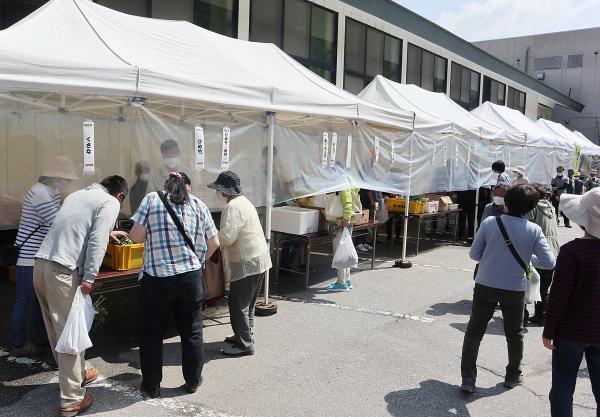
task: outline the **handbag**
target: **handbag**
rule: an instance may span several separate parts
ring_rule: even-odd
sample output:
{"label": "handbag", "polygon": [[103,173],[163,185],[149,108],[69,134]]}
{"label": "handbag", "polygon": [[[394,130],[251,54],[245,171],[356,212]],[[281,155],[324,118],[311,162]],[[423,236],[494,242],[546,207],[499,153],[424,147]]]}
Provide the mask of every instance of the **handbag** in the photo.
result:
{"label": "handbag", "polygon": [[518,263],[521,267],[525,271],[526,277],[529,281],[531,272],[529,267],[525,263],[516,250],[511,240],[501,219],[500,216],[496,217],[496,221],[498,225],[508,248],[511,252],[513,256]]}
{"label": "handbag", "polygon": [[45,224],[40,224],[37,228],[30,232],[20,245],[14,244],[4,245],[0,246],[0,267],[7,267],[11,266],[16,265],[19,257],[21,247]]}
{"label": "handbag", "polygon": [[[334,222],[344,217],[344,210],[342,201],[340,196],[336,193],[326,194],[325,209],[325,217],[328,222]],[[357,193],[353,193],[352,198],[352,219],[355,221],[359,220],[362,216],[362,205],[360,201],[360,197]]]}
{"label": "handbag", "polygon": [[[157,192],[160,199],[167,210],[168,213],[187,245],[192,251],[197,256],[198,256],[195,249],[195,246],[185,230],[184,227],[172,208],[165,195],[162,191]],[[204,273],[202,273],[201,281],[202,281],[203,294],[203,298],[205,301],[208,297],[206,278]]]}

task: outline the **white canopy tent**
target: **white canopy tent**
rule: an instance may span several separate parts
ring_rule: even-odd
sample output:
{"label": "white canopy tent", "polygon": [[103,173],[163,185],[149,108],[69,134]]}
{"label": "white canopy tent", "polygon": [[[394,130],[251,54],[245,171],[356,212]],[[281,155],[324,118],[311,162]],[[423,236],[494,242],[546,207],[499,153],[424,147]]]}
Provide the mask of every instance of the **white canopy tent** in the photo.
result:
{"label": "white canopy tent", "polygon": [[581,150],[584,155],[596,156],[600,155],[600,146],[596,145],[578,132],[574,132],[565,127],[564,125],[541,118],[537,120],[536,124],[544,129],[569,140],[573,143],[581,146]]}
{"label": "white canopy tent", "polygon": [[[212,208],[219,208],[214,195],[204,185],[225,169],[233,169],[241,175],[245,192],[253,201],[267,205],[266,235],[270,236],[270,202],[321,192],[333,191],[354,186],[373,187],[381,181],[389,191],[403,192],[408,176],[406,172],[408,147],[403,143],[392,144],[397,136],[410,134],[414,117],[412,113],[386,109],[358,98],[334,86],[295,61],[273,45],[248,42],[221,36],[187,22],[158,20],[123,14],[86,0],[52,0],[25,19],[0,33],[0,126],[6,134],[0,139],[0,165],[9,175],[0,181],[0,211],[15,205],[43,170],[46,160],[54,155],[66,155],[79,165],[82,179],[73,185],[77,187],[96,181],[108,174],[119,174],[127,178],[134,178],[136,162],[148,161],[158,176],[165,168],[160,159],[159,145],[167,138],[177,141],[181,154],[180,169],[190,173],[196,193]],[[95,126],[95,167],[83,172],[84,149],[82,123],[91,119]],[[388,176],[390,160],[403,170]],[[11,221],[0,217],[0,227],[11,226]],[[198,149],[201,136],[202,142],[201,160]],[[268,279],[265,286],[268,298]]]}
{"label": "white canopy tent", "polygon": [[[520,112],[501,105],[486,102],[470,112],[491,123],[497,124],[509,129],[522,132],[526,135],[525,166],[526,175],[532,181],[548,183],[553,176],[556,165],[571,166],[575,155],[575,144],[555,133],[547,131],[539,126]],[[518,164],[508,161],[510,167]]]}

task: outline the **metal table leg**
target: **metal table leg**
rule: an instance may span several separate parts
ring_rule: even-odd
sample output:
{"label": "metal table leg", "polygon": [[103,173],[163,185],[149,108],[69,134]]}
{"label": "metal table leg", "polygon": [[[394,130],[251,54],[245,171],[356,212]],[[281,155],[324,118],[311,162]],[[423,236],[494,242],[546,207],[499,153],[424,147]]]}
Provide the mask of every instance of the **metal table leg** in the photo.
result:
{"label": "metal table leg", "polygon": [[420,216],[418,216],[418,223],[417,234],[416,251],[416,255],[420,254],[419,253],[420,234],[421,229],[422,217]]}
{"label": "metal table leg", "polygon": [[453,241],[453,245],[456,245],[457,238],[458,220],[458,214],[460,213],[454,213],[454,226]]}
{"label": "metal table leg", "polygon": [[275,275],[274,279],[274,283],[278,285],[278,280],[280,264],[280,258],[281,240],[280,236],[277,234],[275,234],[274,243],[275,243],[276,259]]}
{"label": "metal table leg", "polygon": [[306,260],[305,281],[305,289],[308,289],[309,285],[310,266],[311,248],[311,239],[307,239],[306,250]]}
{"label": "metal table leg", "polygon": [[375,225],[372,230],[373,230],[373,243],[372,247],[373,247],[372,251],[371,264],[371,270],[375,269],[374,268],[374,265],[376,253],[377,233],[378,226],[376,225]]}

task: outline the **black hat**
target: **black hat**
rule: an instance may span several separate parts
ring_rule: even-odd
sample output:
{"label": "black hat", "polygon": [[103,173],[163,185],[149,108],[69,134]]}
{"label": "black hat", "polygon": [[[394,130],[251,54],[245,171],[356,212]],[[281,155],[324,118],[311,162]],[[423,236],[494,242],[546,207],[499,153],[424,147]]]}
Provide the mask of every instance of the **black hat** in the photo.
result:
{"label": "black hat", "polygon": [[239,176],[235,172],[231,171],[224,171],[219,174],[215,182],[206,185],[210,188],[214,189],[223,193],[227,195],[234,196],[238,196],[242,194],[242,191]]}

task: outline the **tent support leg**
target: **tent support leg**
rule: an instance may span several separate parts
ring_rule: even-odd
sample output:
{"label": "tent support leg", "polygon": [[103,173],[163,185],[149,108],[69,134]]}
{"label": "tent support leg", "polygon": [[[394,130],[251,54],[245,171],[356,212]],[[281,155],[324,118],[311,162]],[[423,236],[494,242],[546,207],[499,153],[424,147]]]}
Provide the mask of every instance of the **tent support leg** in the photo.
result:
{"label": "tent support leg", "polygon": [[[402,258],[395,261],[394,267],[406,269],[412,267],[412,262],[408,260],[406,256],[409,220],[410,193],[411,185],[412,170],[413,150],[414,132],[411,136],[410,145],[409,173],[407,190],[405,202],[405,209],[403,223],[403,231],[402,254]],[[394,229],[391,233],[395,233]]]}
{"label": "tent support leg", "polygon": [[[273,193],[273,174],[274,142],[275,114],[274,112],[267,112],[268,132],[268,156],[267,179],[266,213],[265,230],[265,235],[269,251],[271,246],[271,224]],[[275,314],[277,311],[277,304],[273,302],[269,302],[269,292],[270,288],[269,284],[269,270],[266,270],[264,278],[264,301],[256,303],[256,315],[263,316],[267,316]]]}

